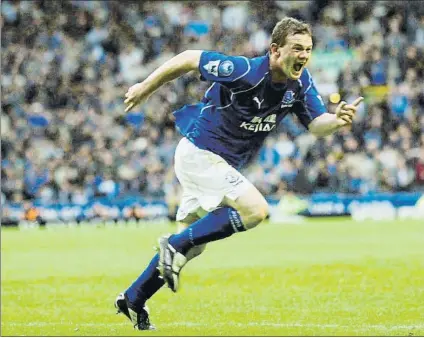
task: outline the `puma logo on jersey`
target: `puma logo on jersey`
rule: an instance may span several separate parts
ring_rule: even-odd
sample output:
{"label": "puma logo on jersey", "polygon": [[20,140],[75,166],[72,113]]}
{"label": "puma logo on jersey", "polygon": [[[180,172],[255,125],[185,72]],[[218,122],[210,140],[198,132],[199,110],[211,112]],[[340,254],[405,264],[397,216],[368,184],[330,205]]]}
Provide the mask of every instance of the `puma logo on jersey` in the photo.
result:
{"label": "puma logo on jersey", "polygon": [[258,97],[254,97],[254,99],[253,99],[258,105],[258,109],[262,108],[261,107],[262,102],[263,104],[264,99],[261,100],[263,101],[259,101]]}
{"label": "puma logo on jersey", "polygon": [[244,122],[239,126],[244,129],[255,132],[261,131],[268,132],[272,130],[276,127],[276,114],[272,114],[264,118],[256,116],[252,118],[253,119],[249,122]]}

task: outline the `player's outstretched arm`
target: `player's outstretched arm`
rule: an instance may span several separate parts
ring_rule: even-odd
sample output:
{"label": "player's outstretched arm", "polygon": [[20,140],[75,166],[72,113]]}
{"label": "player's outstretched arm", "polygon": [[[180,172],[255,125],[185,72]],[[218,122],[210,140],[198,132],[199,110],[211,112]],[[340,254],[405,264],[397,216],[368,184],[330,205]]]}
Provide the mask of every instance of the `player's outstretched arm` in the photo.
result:
{"label": "player's outstretched arm", "polygon": [[126,107],[125,112],[128,112],[129,110],[145,101],[151,94],[164,84],[177,78],[184,74],[194,70],[198,70],[201,55],[203,51],[201,50],[186,50],[166,62],[158,68],[143,81],[130,87],[125,95],[125,103]]}
{"label": "player's outstretched arm", "polygon": [[364,97],[358,97],[352,104],[348,104],[343,101],[337,106],[336,110],[336,114],[325,113],[315,118],[309,125],[309,131],[317,137],[321,137],[329,135],[333,133],[342,127],[351,125],[359,104],[363,101]]}

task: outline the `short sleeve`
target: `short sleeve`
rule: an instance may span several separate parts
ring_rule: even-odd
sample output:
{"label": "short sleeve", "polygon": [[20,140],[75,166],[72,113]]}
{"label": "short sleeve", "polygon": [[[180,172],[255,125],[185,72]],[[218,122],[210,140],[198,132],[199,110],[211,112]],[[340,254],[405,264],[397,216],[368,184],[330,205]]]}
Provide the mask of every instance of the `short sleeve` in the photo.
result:
{"label": "short sleeve", "polygon": [[327,109],[325,105],[321,96],[316,88],[311,75],[309,71],[306,68],[300,79],[302,84],[302,89],[299,98],[299,102],[293,108],[293,112],[299,119],[302,124],[307,128],[310,122],[317,117],[327,112]]}
{"label": "short sleeve", "polygon": [[241,56],[229,56],[217,52],[209,51],[203,51],[200,58],[199,68],[202,80],[224,83],[225,85],[234,87],[238,85],[243,78],[250,70],[250,64],[248,58]]}

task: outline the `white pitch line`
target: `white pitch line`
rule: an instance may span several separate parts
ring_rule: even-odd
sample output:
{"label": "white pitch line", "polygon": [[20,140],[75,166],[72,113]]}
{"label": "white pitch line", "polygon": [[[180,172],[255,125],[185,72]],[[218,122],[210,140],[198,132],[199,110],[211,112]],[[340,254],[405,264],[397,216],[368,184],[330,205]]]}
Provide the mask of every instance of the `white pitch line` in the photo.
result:
{"label": "white pitch line", "polygon": [[[280,327],[289,328],[293,327],[306,328],[338,328],[366,330],[371,329],[395,330],[402,329],[424,329],[424,323],[416,324],[410,324],[392,325],[390,326],[381,324],[361,325],[362,326],[354,325],[326,324],[290,323],[275,323],[261,322],[239,323],[230,322],[228,323],[222,323],[214,324],[214,327],[243,327],[247,326],[270,327]],[[8,326],[42,327],[64,325],[73,325],[76,327],[109,327],[118,326],[118,327],[131,325],[128,323],[75,323],[53,322],[30,322],[26,323],[18,322],[3,322],[3,327]],[[175,322],[173,323],[168,323],[158,324],[158,330],[162,327],[173,327],[177,326],[190,327],[211,327],[211,324],[190,322]]]}

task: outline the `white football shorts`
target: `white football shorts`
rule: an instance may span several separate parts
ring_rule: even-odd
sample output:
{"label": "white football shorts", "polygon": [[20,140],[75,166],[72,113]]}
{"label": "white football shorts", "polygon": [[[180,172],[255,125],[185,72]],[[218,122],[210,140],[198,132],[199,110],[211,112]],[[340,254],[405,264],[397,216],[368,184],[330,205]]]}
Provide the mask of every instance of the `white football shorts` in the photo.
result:
{"label": "white football shorts", "polygon": [[181,221],[191,214],[196,214],[201,217],[207,213],[216,209],[221,203],[225,196],[234,201],[246,192],[249,187],[254,186],[243,175],[225,161],[222,157],[207,150],[200,149],[185,137],[180,140],[175,152],[175,173],[182,187],[182,197],[176,217],[177,221]]}

